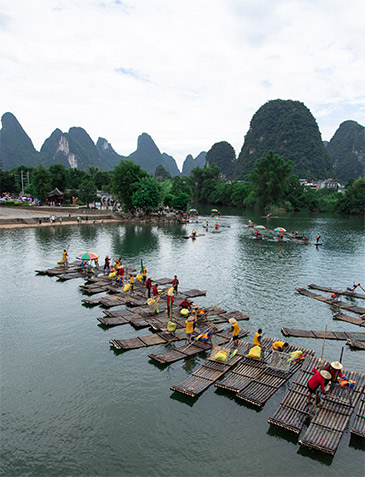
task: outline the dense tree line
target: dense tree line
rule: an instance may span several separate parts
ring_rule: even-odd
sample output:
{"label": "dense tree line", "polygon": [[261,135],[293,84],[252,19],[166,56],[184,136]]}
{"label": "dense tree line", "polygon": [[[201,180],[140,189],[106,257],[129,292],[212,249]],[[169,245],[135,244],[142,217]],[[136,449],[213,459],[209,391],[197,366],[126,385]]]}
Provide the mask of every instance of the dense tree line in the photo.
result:
{"label": "dense tree line", "polygon": [[286,161],[280,156],[271,152],[266,156],[257,160],[254,168],[245,181],[228,181],[222,176],[220,168],[214,163],[193,169],[189,176],[177,176],[173,177],[161,166],[157,167],[153,178],[132,161],[122,161],[110,172],[101,171],[94,167],[89,167],[87,172],[77,169],[67,169],[61,164],[52,165],[48,169],[41,165],[36,168],[21,166],[10,171],[0,171],[0,193],[20,194],[21,188],[21,169],[25,178],[24,191],[44,202],[50,191],[57,187],[65,194],[66,201],[71,202],[72,196],[78,197],[80,203],[90,203],[97,199],[97,190],[111,193],[127,209],[136,209],[153,210],[163,205],[186,211],[190,202],[203,204],[235,206],[241,208],[257,208],[269,210],[280,208],[293,211],[306,210],[314,212],[337,212],[349,214],[364,214],[365,204],[365,178],[348,180],[344,194],[332,189],[312,190],[302,185],[294,174],[292,161]]}

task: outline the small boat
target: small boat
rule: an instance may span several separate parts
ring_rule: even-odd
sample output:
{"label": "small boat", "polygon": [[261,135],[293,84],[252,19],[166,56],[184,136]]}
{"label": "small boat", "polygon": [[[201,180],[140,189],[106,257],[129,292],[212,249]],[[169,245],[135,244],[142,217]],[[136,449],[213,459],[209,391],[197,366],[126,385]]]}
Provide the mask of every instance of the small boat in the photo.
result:
{"label": "small boat", "polygon": [[196,234],[195,236],[191,235],[185,236],[183,236],[184,239],[188,239],[190,238],[194,239],[198,237],[205,236],[205,234]]}

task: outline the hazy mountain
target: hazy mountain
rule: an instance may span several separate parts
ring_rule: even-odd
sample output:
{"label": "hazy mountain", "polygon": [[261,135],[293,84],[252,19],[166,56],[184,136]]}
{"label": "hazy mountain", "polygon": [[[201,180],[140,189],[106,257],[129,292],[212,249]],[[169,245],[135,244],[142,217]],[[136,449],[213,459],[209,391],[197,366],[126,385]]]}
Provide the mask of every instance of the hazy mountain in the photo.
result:
{"label": "hazy mountain", "polygon": [[299,101],[285,100],[271,100],[259,108],[252,118],[249,130],[246,134],[242,148],[238,158],[235,176],[240,179],[250,172],[253,168],[256,160],[267,155],[271,151],[281,156],[286,160],[293,160],[294,172],[299,178],[314,179],[323,179],[331,176],[332,168],[330,160],[322,141],[320,132],[315,119],[307,107]]}
{"label": "hazy mountain", "polygon": [[361,125],[354,121],[348,120],[341,124],[330,141],[327,146],[327,150],[333,165],[334,173],[334,177],[339,180],[345,182],[350,178],[357,178],[361,176],[365,176],[365,128]]}
{"label": "hazy mountain", "polygon": [[16,167],[20,165],[31,166],[36,166],[39,154],[34,147],[32,142],[16,118],[12,113],[8,112],[2,116],[2,128],[0,132],[0,165],[5,171]]}
{"label": "hazy mountain", "polygon": [[132,160],[132,161],[153,176],[157,166],[161,165],[173,176],[179,175],[180,172],[173,157],[164,153],[162,154],[149,134],[143,132],[138,138],[136,151],[129,155],[127,159]]}
{"label": "hazy mountain", "polygon": [[194,159],[192,155],[190,154],[187,156],[183,164],[182,171],[182,175],[184,176],[188,176],[192,170],[196,167],[198,167],[203,168],[206,162],[206,153],[207,152],[203,151]]}
{"label": "hazy mountain", "polygon": [[234,172],[236,163],[236,155],[233,147],[226,141],[215,143],[212,147],[206,154],[206,163],[209,165],[215,164],[221,169],[221,173],[224,178],[229,179],[231,178]]}

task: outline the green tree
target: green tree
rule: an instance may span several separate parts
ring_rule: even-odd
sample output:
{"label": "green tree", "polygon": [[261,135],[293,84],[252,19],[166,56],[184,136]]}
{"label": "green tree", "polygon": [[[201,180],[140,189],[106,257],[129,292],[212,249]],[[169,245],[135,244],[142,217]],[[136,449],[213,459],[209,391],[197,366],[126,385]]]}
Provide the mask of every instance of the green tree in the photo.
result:
{"label": "green tree", "polygon": [[232,187],[232,191],[230,199],[231,199],[231,203],[235,206],[243,206],[245,200],[249,194],[250,192],[250,186],[248,182],[242,182],[244,181],[240,182],[234,182]]}
{"label": "green tree", "polygon": [[19,185],[16,180],[14,173],[0,169],[0,193],[5,193],[15,194],[20,192],[20,188]]}
{"label": "green tree", "polygon": [[125,206],[128,210],[132,205],[132,194],[136,191],[138,183],[142,178],[147,177],[147,173],[141,169],[138,165],[129,160],[125,160],[127,161],[122,161],[116,166],[112,172],[112,191],[115,196],[124,203]]}
{"label": "green tree", "polygon": [[191,187],[193,191],[193,197],[195,201],[203,203],[207,203],[211,202],[213,194],[218,183],[221,182],[220,175],[220,171],[219,167],[214,164],[208,168],[205,164],[204,168],[200,168],[198,167],[193,169],[187,179],[188,183]]}
{"label": "green tree", "polygon": [[110,190],[111,186],[111,173],[104,171],[97,171],[92,177],[92,179],[96,186],[98,190],[102,190],[106,191]]}
{"label": "green tree", "polygon": [[154,175],[155,178],[160,182],[162,182],[166,180],[167,179],[171,179],[172,177],[170,173],[161,165],[158,165],[156,168]]}
{"label": "green tree", "polygon": [[67,169],[67,187],[73,189],[78,189],[83,180],[84,180],[87,176],[86,172],[82,170],[74,168],[69,168],[71,169]]}
{"label": "green tree", "polygon": [[293,168],[291,161],[285,162],[282,157],[270,151],[267,156],[257,160],[254,168],[249,175],[249,180],[258,205],[262,207],[277,205],[281,205],[288,190],[289,185]]}
{"label": "green tree", "polygon": [[168,193],[163,196],[163,201],[162,201],[165,206],[173,207],[172,206],[172,204],[175,198],[176,198],[173,194],[169,193]]}
{"label": "green tree", "polygon": [[51,174],[52,189],[57,188],[61,191],[65,191],[67,184],[67,171],[64,165],[60,164],[55,164],[49,167],[49,171]]}
{"label": "green tree", "polygon": [[142,177],[137,184],[137,188],[133,194],[131,200],[133,207],[142,209],[151,210],[156,209],[160,205],[161,197],[161,189],[158,182],[155,178],[151,177]]}
{"label": "green tree", "polygon": [[340,194],[335,209],[343,213],[352,214],[358,214],[365,215],[365,178],[361,178],[353,182],[349,180],[348,183],[350,183],[349,187],[346,186],[345,194]]}
{"label": "green tree", "polygon": [[181,210],[186,210],[188,204],[190,199],[190,196],[184,192],[180,192],[177,196],[173,198],[172,205],[173,208]]}
{"label": "green tree", "polygon": [[42,202],[45,202],[49,193],[52,189],[52,176],[50,172],[41,164],[37,168],[33,174],[32,183],[35,196]]}
{"label": "green tree", "polygon": [[175,196],[179,195],[181,193],[186,193],[190,198],[192,194],[192,190],[188,183],[186,182],[186,178],[181,178],[180,176],[176,176],[172,179],[172,183],[171,192],[173,192]]}
{"label": "green tree", "polygon": [[91,202],[95,201],[97,197],[97,188],[91,178],[85,178],[80,185],[79,190],[79,199],[86,204],[88,204]]}

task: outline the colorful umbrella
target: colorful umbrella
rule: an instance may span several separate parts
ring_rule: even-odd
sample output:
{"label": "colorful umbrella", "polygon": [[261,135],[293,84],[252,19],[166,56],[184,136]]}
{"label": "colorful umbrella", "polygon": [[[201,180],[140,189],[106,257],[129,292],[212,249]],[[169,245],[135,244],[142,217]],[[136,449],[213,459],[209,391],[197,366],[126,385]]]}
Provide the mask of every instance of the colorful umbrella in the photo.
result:
{"label": "colorful umbrella", "polygon": [[218,210],[216,209],[211,209],[211,212],[218,212]]}
{"label": "colorful umbrella", "polygon": [[262,225],[258,225],[257,224],[256,229],[265,230],[266,228],[266,227]]}
{"label": "colorful umbrella", "polygon": [[286,232],[286,229],[285,229],[281,227],[278,227],[273,230],[276,232]]}
{"label": "colorful umbrella", "polygon": [[196,209],[190,209],[190,212],[196,212]]}
{"label": "colorful umbrella", "polygon": [[84,253],[77,256],[76,258],[79,260],[95,260],[99,258],[99,255],[96,254],[92,252],[84,252]]}

